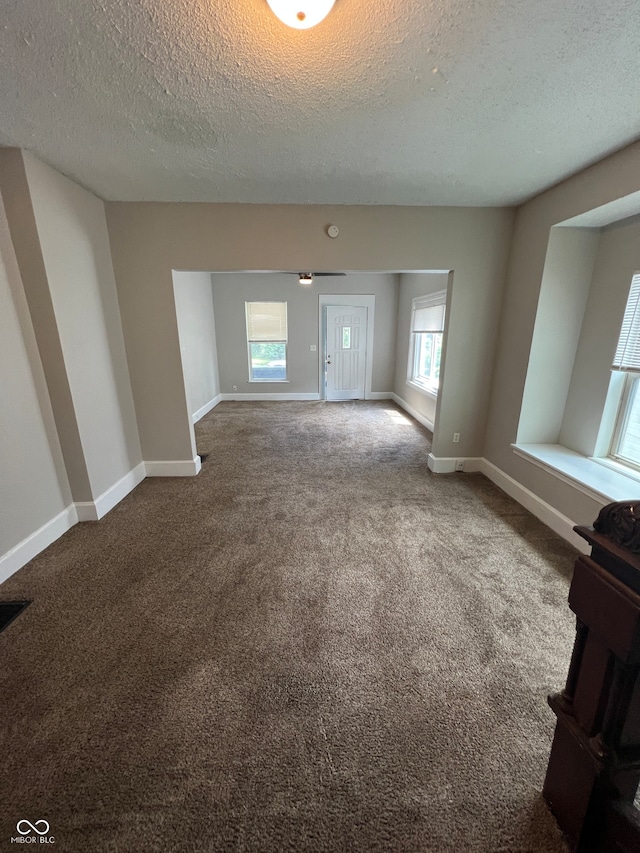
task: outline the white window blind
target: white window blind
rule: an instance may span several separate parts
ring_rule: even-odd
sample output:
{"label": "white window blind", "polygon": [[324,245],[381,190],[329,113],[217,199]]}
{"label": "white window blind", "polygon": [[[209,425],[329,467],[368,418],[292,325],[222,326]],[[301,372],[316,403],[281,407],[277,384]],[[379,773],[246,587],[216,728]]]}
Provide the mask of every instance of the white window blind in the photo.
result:
{"label": "white window blind", "polygon": [[640,272],[636,272],[633,276],[617,347],[612,367],[617,370],[640,372]]}
{"label": "white window blind", "polygon": [[420,297],[413,300],[412,326],[411,331],[415,333],[441,333],[444,329],[446,291],[442,291],[425,297]]}
{"label": "white window blind", "polygon": [[287,302],[246,302],[247,337],[249,342],[256,342],[287,341]]}

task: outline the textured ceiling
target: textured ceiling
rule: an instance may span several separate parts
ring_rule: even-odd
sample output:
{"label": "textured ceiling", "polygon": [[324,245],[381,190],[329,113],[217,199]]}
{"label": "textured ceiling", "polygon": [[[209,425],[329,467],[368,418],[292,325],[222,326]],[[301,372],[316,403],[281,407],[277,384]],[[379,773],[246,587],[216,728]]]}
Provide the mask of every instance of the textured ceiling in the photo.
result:
{"label": "textured ceiling", "polygon": [[314,30],[294,31],[279,23],[264,0],[0,0],[0,145],[24,147],[106,199],[275,203],[500,205],[517,203],[640,136],[640,6],[631,0],[338,0],[329,16]]}

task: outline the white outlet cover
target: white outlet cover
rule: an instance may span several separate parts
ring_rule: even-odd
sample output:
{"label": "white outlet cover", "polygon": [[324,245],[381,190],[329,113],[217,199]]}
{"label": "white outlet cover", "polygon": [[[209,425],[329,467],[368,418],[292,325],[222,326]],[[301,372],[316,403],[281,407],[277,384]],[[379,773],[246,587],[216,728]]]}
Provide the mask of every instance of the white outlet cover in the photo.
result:
{"label": "white outlet cover", "polygon": [[328,236],[332,238],[337,238],[339,234],[339,228],[335,225],[333,224],[328,226],[327,231]]}

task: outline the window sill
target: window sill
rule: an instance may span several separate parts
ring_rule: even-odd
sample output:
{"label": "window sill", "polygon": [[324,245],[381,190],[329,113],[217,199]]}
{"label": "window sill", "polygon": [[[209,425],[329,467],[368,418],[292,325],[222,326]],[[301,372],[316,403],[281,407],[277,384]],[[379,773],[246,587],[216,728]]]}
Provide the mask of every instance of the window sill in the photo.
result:
{"label": "window sill", "polygon": [[620,465],[611,464],[608,460],[602,460],[586,457],[561,445],[539,444],[511,444],[516,454],[576,488],[581,492],[600,503],[628,500],[640,495],[640,476]]}
{"label": "window sill", "polygon": [[248,384],[288,384],[289,380],[262,379],[263,380],[247,380]]}
{"label": "window sill", "polygon": [[427,387],[421,384],[414,381],[407,379],[406,384],[410,387],[426,396],[436,400],[438,396],[438,391]]}

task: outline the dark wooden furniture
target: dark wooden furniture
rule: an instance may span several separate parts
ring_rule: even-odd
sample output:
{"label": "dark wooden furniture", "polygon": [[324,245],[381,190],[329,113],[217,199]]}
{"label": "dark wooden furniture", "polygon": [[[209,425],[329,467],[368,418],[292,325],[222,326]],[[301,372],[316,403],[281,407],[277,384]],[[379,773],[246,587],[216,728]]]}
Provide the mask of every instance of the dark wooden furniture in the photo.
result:
{"label": "dark wooden furniture", "polygon": [[640,815],[633,805],[640,779],[640,554],[629,550],[628,544],[640,551],[640,501],[606,506],[592,527],[575,527],[576,532],[591,544],[591,555],[577,558],[569,594],[569,605],[577,617],[576,637],[565,689],[547,700],[557,717],[555,734],[543,791],[543,795],[576,853],[640,853]]}

